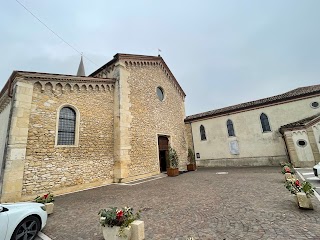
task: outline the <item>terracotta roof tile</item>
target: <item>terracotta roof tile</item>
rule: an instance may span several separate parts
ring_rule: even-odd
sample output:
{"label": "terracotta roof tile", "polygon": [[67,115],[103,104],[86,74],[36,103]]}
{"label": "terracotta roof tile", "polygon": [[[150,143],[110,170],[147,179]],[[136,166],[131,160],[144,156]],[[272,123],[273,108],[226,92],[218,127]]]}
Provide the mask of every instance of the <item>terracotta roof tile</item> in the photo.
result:
{"label": "terracotta roof tile", "polygon": [[295,128],[304,127],[314,120],[320,116],[320,113],[316,114],[312,116],[299,120],[298,121],[287,124],[280,127],[280,130],[289,129]]}
{"label": "terracotta roof tile", "polygon": [[287,92],[279,95],[248,102],[235,105],[223,108],[218,109],[197,114],[188,116],[186,117],[185,122],[189,122],[193,120],[205,118],[227,114],[233,113],[238,111],[245,110],[253,108],[260,106],[265,106],[270,104],[283,102],[288,100],[297,99],[301,97],[303,97],[311,95],[320,94],[320,85],[312,85],[314,86],[301,87]]}

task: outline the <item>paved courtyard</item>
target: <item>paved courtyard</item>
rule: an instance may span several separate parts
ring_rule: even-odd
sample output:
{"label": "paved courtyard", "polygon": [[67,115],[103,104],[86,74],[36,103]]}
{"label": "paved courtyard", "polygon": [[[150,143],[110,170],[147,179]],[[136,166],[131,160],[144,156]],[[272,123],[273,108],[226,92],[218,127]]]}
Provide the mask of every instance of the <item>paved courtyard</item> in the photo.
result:
{"label": "paved courtyard", "polygon": [[[135,209],[143,209],[142,218],[145,222],[146,239],[153,239],[157,240],[174,239],[184,240],[188,237],[201,240],[212,239],[224,239],[228,240],[241,239],[320,239],[320,203],[316,198],[312,199],[314,211],[298,209],[291,194],[285,189],[280,167],[257,167],[253,168],[210,168],[200,169],[195,172],[189,172],[173,178],[166,177],[159,179],[134,185],[112,185],[62,196],[56,197],[55,208],[55,213],[49,217],[48,223],[43,232],[52,239],[103,240],[98,220],[98,210],[110,206],[131,206]],[[229,174],[218,174],[225,172]]]}

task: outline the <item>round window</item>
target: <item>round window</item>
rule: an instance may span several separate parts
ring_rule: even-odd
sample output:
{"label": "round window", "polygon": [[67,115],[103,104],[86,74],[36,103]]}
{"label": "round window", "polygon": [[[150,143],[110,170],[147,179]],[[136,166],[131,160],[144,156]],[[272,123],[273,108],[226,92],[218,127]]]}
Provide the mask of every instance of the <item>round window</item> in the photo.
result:
{"label": "round window", "polygon": [[304,140],[301,139],[297,141],[297,145],[300,147],[305,147],[307,144],[308,143]]}
{"label": "round window", "polygon": [[311,106],[313,108],[318,108],[319,106],[319,102],[315,102],[317,101],[313,102],[312,101]]}
{"label": "round window", "polygon": [[162,88],[161,87],[157,87],[157,91],[156,89],[158,97],[160,101],[163,101],[164,97],[164,93]]}

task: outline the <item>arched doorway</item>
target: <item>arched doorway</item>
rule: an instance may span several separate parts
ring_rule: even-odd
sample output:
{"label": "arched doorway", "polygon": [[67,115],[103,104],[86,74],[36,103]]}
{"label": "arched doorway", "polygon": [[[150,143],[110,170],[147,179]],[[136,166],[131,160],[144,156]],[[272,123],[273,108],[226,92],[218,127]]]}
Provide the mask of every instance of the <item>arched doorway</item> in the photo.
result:
{"label": "arched doorway", "polygon": [[159,154],[159,158],[160,172],[164,172],[167,171],[167,166],[169,166],[168,161],[169,144],[169,140],[168,137],[164,136],[158,136],[158,142]]}

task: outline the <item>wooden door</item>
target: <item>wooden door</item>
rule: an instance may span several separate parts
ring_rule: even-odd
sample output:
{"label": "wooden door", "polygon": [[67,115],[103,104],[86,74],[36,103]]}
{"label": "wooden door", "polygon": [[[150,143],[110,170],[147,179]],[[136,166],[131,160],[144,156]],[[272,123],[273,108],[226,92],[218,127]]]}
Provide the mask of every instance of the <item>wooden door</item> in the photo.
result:
{"label": "wooden door", "polygon": [[168,155],[169,141],[167,137],[163,136],[159,136],[158,138],[159,154],[159,159],[160,171],[162,172],[166,171],[167,167],[169,166],[168,163]]}

